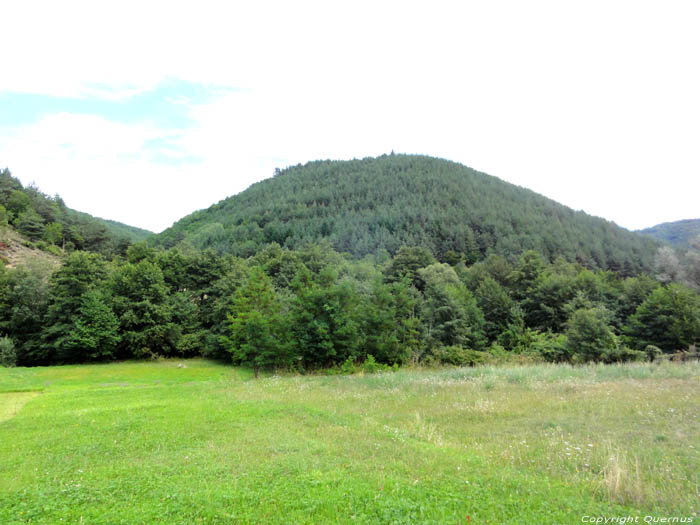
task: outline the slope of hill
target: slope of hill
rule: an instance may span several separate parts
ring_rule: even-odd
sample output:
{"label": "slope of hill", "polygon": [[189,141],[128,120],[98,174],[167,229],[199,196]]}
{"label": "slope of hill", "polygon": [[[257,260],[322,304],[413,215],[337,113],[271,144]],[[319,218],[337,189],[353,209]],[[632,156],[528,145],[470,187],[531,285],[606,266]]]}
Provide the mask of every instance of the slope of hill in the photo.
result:
{"label": "slope of hill", "polygon": [[638,231],[638,232],[666,242],[678,248],[685,249],[689,248],[689,242],[700,235],[700,219],[690,219],[664,223]]}
{"label": "slope of hill", "polygon": [[11,228],[7,227],[0,227],[0,264],[4,264],[7,267],[12,268],[18,265],[34,262],[54,268],[60,264],[60,257],[53,253],[33,247],[31,242],[24,238],[17,232]]}
{"label": "slope of hill", "polygon": [[74,214],[87,220],[93,220],[103,224],[108,231],[114,236],[118,238],[124,238],[133,243],[144,241],[154,233],[150,231],[115,221],[98,217],[92,216],[86,213],[73,210]]}
{"label": "slope of hill", "polygon": [[124,253],[129,244],[145,239],[151,232],[112,221],[102,219],[68,208],[59,196],[48,196],[32,185],[24,187],[18,179],[12,176],[8,169],[0,170],[0,227],[7,227],[21,237],[23,245],[34,243],[40,248],[47,249],[52,246],[55,253],[58,247],[99,252],[108,257]]}
{"label": "slope of hill", "polygon": [[428,157],[394,154],[351,161],[317,161],[285,169],[272,178],[255,184],[243,192],[184,218],[152,239],[155,244],[167,247],[186,242],[200,248],[213,248],[219,252],[245,256],[253,254],[265,243],[275,242],[293,248],[311,240],[328,239],[336,249],[359,257],[385,249],[393,255],[403,245],[423,245],[444,261],[460,257],[470,263],[494,252],[512,259],[524,250],[533,249],[552,259],[558,256],[593,267],[613,269],[631,273],[650,268],[658,242],[624,229],[608,221],[575,211],[533,192],[450,161]]}

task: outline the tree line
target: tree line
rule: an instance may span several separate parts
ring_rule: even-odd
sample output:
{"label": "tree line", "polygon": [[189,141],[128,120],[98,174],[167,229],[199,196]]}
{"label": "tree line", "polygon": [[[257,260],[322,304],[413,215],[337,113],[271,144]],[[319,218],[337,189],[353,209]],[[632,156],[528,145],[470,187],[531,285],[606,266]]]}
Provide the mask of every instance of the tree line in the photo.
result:
{"label": "tree line", "polygon": [[608,270],[592,270],[558,257],[552,263],[534,251],[525,251],[513,262],[495,253],[474,264],[439,262],[427,248],[402,246],[392,258],[386,251],[359,259],[338,253],[327,241],[289,249],[272,242],[248,258],[180,248],[158,250],[144,243],[130,245],[123,256],[112,257],[76,250],[66,255],[60,268],[43,267],[36,263],[12,268],[0,267],[0,362],[26,366],[164,356],[206,356],[261,369],[311,370],[367,361],[387,365],[438,363],[462,365],[498,360],[569,362],[615,362],[652,359],[687,348],[700,338],[700,297],[691,287],[671,282],[664,283],[646,274],[625,277]]}

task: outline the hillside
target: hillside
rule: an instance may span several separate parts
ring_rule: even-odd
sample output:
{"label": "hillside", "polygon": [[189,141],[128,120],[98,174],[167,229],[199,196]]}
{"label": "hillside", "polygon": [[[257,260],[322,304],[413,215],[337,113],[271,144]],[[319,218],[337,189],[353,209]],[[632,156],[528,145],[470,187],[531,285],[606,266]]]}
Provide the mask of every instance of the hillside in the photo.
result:
{"label": "hillside", "polygon": [[657,242],[626,230],[608,221],[575,211],[533,192],[450,161],[427,157],[394,154],[351,161],[317,161],[285,169],[272,178],[255,184],[243,192],[184,218],[153,239],[154,244],[169,247],[185,242],[200,248],[213,248],[219,252],[245,256],[253,255],[263,244],[274,242],[294,249],[308,241],[328,239],[336,250],[360,257],[385,249],[394,255],[402,245],[425,246],[443,261],[462,257],[469,264],[492,253],[501,254],[512,260],[525,250],[534,249],[551,260],[559,256],[595,268],[613,269],[631,273],[650,268]]}
{"label": "hillside", "polygon": [[[689,349],[700,340],[700,297],[691,289],[671,281],[692,283],[673,257],[664,282],[639,272],[654,255],[656,241],[569,209],[539,195],[450,162],[424,157],[388,156],[349,162],[317,162],[294,168],[184,220],[151,243],[182,244],[166,250],[113,238],[98,221],[75,222],[76,215],[58,197],[48,198],[34,188],[12,189],[0,208],[8,231],[21,234],[0,250],[8,267],[0,265],[0,366],[30,366],[134,358],[205,356],[224,359],[253,368],[255,377],[264,369],[307,371],[330,368],[346,371],[357,365],[375,371],[410,363],[465,365],[513,360],[579,363],[651,360]],[[37,264],[36,248],[60,257],[60,268]],[[620,269],[620,273],[585,268],[558,258],[560,254],[594,267]],[[330,244],[357,257],[337,253]]]}
{"label": "hillside", "polygon": [[140,242],[145,240],[153,234],[151,231],[128,225],[112,220],[95,217],[83,212],[73,211],[75,215],[88,220],[93,220],[103,224],[109,233],[118,238],[123,238],[127,239],[132,243]]}
{"label": "hillside", "polygon": [[0,263],[10,268],[18,266],[16,265],[37,263],[52,268],[56,268],[60,263],[60,257],[55,254],[48,251],[32,247],[32,243],[11,228],[7,227],[0,227]]}
{"label": "hillside", "polygon": [[689,248],[689,242],[700,235],[700,219],[690,219],[664,223],[638,231],[640,233],[651,236],[659,240],[667,242],[678,248],[685,249]]}
{"label": "hillside", "polygon": [[48,196],[32,185],[25,186],[6,169],[0,171],[0,228],[8,228],[9,234],[14,236],[16,245],[32,250],[37,248],[57,254],[59,248],[77,249],[96,252],[109,257],[124,253],[129,244],[143,240],[152,234],[150,232],[114,221],[101,219],[69,208],[59,196]]}

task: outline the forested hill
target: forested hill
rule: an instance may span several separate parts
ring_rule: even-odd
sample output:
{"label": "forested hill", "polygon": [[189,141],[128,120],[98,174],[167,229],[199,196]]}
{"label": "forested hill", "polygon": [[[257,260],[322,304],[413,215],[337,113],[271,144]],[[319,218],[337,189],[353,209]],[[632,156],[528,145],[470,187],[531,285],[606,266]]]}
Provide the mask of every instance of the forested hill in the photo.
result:
{"label": "forested hill", "polygon": [[82,217],[87,220],[94,220],[100,223],[115,237],[128,239],[132,243],[143,241],[154,234],[153,232],[140,228],[122,223],[117,221],[95,217],[83,212],[74,211],[75,215]]}
{"label": "forested hill", "polygon": [[0,228],[9,227],[34,247],[59,255],[59,249],[93,251],[108,257],[125,254],[127,247],[132,243],[144,240],[153,233],[114,221],[102,219],[69,208],[60,197],[46,195],[33,185],[25,186],[6,169],[0,171]]}
{"label": "forested hill", "polygon": [[677,248],[686,249],[690,246],[690,241],[700,236],[700,219],[689,219],[672,222],[664,223],[639,231],[641,233],[669,243]]}
{"label": "forested hill", "polygon": [[212,248],[220,252],[243,256],[254,255],[262,245],[273,242],[293,249],[307,242],[327,238],[337,250],[359,257],[385,249],[394,255],[402,245],[423,246],[448,263],[460,258],[470,264],[492,253],[503,255],[512,260],[525,250],[534,249],[551,260],[560,255],[593,268],[611,269],[631,273],[650,268],[658,243],[652,239],[626,230],[608,221],[575,211],[533,192],[450,161],[423,156],[393,155],[350,161],[316,161],[282,170],[274,177],[255,184],[243,192],[184,218],[152,240],[156,244],[169,248],[184,241],[200,248]]}

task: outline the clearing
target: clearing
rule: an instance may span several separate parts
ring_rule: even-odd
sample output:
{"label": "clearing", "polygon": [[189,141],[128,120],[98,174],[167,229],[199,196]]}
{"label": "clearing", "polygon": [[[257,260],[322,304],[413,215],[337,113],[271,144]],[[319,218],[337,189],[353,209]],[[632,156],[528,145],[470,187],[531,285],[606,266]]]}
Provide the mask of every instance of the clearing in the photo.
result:
{"label": "clearing", "polygon": [[323,523],[581,523],[584,517],[644,516],[691,518],[700,513],[700,363],[570,367],[553,365],[434,370],[409,370],[373,375],[339,376],[268,376],[255,381],[248,371],[202,359],[9,369],[0,369],[0,523]]}

